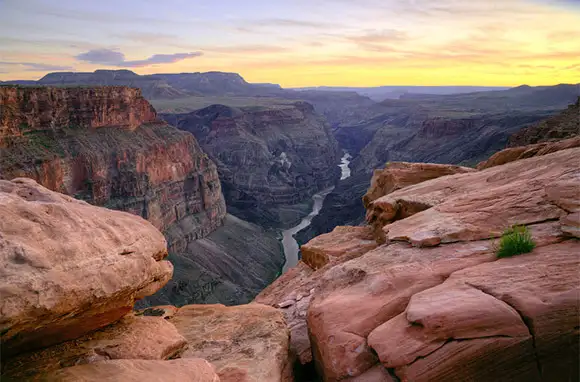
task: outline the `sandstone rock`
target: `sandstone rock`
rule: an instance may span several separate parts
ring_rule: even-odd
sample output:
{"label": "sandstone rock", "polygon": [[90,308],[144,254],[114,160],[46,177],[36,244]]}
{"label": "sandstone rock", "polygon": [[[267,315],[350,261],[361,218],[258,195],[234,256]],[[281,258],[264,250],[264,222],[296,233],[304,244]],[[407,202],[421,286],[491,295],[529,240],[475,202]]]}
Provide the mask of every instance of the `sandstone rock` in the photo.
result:
{"label": "sandstone rock", "polygon": [[367,209],[373,201],[381,197],[391,193],[399,189],[431,179],[439,178],[443,176],[471,172],[477,171],[472,168],[450,165],[424,163],[390,162],[381,170],[375,170],[371,181],[371,185],[368,191],[363,197],[363,203]]}
{"label": "sandstone rock", "polygon": [[63,369],[45,376],[44,380],[58,382],[76,382],[80,381],[87,382],[159,382],[177,381],[190,382],[220,382],[220,378],[216,375],[214,366],[202,359],[189,358],[166,361],[128,360],[118,360],[106,361],[93,364],[76,366]]}
{"label": "sandstone rock", "polygon": [[580,277],[578,273],[580,244],[573,240],[537,248],[532,253],[469,267],[454,273],[442,284],[414,295],[410,300],[405,312],[376,328],[368,337],[369,345],[374,349],[385,367],[393,368],[400,379],[418,381],[445,380],[490,380],[521,381],[536,380],[565,381],[577,379],[579,367],[577,322],[580,305]]}
{"label": "sandstone rock", "polygon": [[[299,262],[297,267],[292,268],[256,297],[256,302],[279,307],[287,300],[296,301],[284,308],[283,312],[291,332],[290,346],[292,353],[301,365],[309,364],[312,360],[312,354],[306,321],[307,312],[313,295],[324,274],[334,266],[360,256],[378,246],[372,238],[369,227],[337,227],[333,232],[316,238],[301,248],[303,255],[303,260]],[[308,261],[319,268],[315,272],[305,262]]]}
{"label": "sandstone rock", "polygon": [[142,218],[126,213],[95,207],[67,196],[50,191],[29,179],[16,179],[11,182],[0,180],[0,259],[0,277],[2,345],[3,356],[45,346],[75,338],[116,321],[131,310],[135,300],[154,293],[172,277],[172,264],[162,259],[167,255],[166,242],[160,232]]}
{"label": "sandstone rock", "polygon": [[369,227],[349,227],[344,226],[340,227],[336,227],[331,233],[319,236],[313,239],[301,247],[302,261],[315,270],[320,268],[340,257],[345,256],[352,258],[359,256],[377,247],[377,243],[373,238]]}
{"label": "sandstone rock", "polygon": [[[369,335],[378,327],[404,312],[410,299],[418,293],[441,284],[448,276],[459,270],[495,260],[495,244],[490,241],[474,241],[463,243],[456,243],[427,248],[416,248],[404,243],[395,243],[384,245],[357,258],[331,268],[322,276],[308,312],[307,320],[314,357],[319,371],[326,381],[334,381],[361,375],[374,366],[378,360],[369,346]],[[399,357],[408,357],[404,354],[422,354],[442,344],[437,337],[404,338],[410,342],[403,345],[399,341],[393,350],[401,351]],[[548,245],[562,241],[561,232],[554,232],[559,227],[556,221],[533,226],[530,230],[537,245]],[[390,334],[395,341],[406,329]],[[477,310],[477,304],[472,304],[473,309]],[[510,315],[503,322],[510,322]]]}
{"label": "sandstone rock", "polygon": [[[435,179],[411,186],[382,197],[373,202],[367,218],[376,228],[383,227],[386,240],[407,241],[417,246],[429,246],[457,241],[486,239],[500,235],[504,229],[516,224],[527,224],[558,219],[567,213],[553,203],[546,195],[546,188],[550,186],[567,185],[576,182],[580,179],[580,171],[574,162],[580,153],[580,148],[574,148],[538,157],[517,161],[482,171],[451,176]],[[403,220],[396,220],[401,215],[401,211],[405,211]],[[416,212],[412,216],[408,211]]]}
{"label": "sandstone rock", "polygon": [[72,341],[59,344],[37,351],[24,354],[3,362],[3,376],[18,380],[27,379],[35,375],[49,372],[66,367],[84,364],[90,364],[105,360],[124,359],[161,360],[175,357],[185,349],[187,343],[184,337],[180,335],[175,327],[164,318],[127,315],[116,323]]}
{"label": "sandstone rock", "polygon": [[571,213],[580,212],[580,189],[579,184],[580,180],[576,178],[569,181],[558,181],[547,186],[545,190],[548,199],[555,204],[566,211]]}
{"label": "sandstone rock", "polygon": [[566,234],[570,236],[574,236],[580,239],[580,212],[576,212],[567,215],[560,220],[561,226],[561,230]]}
{"label": "sandstone rock", "polygon": [[3,86],[0,90],[0,102],[3,111],[0,117],[0,145],[8,135],[21,135],[39,130],[54,129],[58,127],[68,127],[97,128],[105,126],[115,126],[133,129],[144,123],[154,122],[158,119],[155,110],[142,96],[140,90],[126,87],[77,88],[25,87],[7,87]]}
{"label": "sandstone rock", "polygon": [[532,157],[544,155],[558,151],[576,147],[580,147],[580,137],[574,137],[562,141],[542,143],[525,146],[523,146],[508,148],[497,153],[492,156],[487,160],[478,164],[477,169],[481,170],[515,161]]}
{"label": "sandstone rock", "polygon": [[226,307],[222,305],[191,305],[180,308],[170,321],[187,340],[190,347],[182,354],[182,358],[203,358],[215,365],[222,381],[240,382],[291,381],[291,366],[289,358],[289,334],[282,313],[274,308],[259,304],[250,304],[232,307]]}

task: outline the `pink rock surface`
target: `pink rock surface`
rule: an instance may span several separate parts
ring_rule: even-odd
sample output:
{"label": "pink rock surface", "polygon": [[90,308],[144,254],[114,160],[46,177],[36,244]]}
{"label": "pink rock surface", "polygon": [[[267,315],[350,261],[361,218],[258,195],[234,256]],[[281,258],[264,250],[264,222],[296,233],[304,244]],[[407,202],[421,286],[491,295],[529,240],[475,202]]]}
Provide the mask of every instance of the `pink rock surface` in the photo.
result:
{"label": "pink rock surface", "polygon": [[173,265],[162,259],[167,255],[166,242],[162,234],[143,218],[126,213],[95,207],[67,196],[50,191],[29,179],[16,179],[10,182],[0,180],[0,293],[2,297],[0,304],[0,326],[2,330],[2,349],[4,357],[21,352],[76,338],[114,322],[131,311],[135,300],[154,293],[172,277]]}

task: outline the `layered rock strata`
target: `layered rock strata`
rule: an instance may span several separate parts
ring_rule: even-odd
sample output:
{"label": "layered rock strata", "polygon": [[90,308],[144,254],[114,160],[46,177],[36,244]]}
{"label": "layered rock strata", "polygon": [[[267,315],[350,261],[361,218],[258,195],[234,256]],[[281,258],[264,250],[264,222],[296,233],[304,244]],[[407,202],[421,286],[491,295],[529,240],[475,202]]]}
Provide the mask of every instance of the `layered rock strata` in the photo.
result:
{"label": "layered rock strata", "polygon": [[220,105],[211,106],[193,113],[180,115],[163,115],[165,119],[179,128],[195,135],[201,146],[217,164],[229,212],[236,216],[262,225],[287,228],[299,222],[309,209],[308,198],[317,192],[333,185],[341,173],[337,166],[340,154],[337,143],[324,121],[308,103],[298,102],[290,105],[267,108],[246,108],[238,109]]}
{"label": "layered rock strata", "polygon": [[[284,256],[275,234],[232,218],[226,220],[225,204],[216,166],[202,150],[193,136],[157,120],[155,111],[136,89],[119,87],[75,88],[31,88],[1,87],[0,92],[0,180],[28,176],[46,187],[75,197],[96,205],[129,212],[143,217],[164,233],[169,245],[170,260],[178,266],[175,279],[153,301],[141,303],[142,307],[152,303],[175,304],[208,303],[245,304],[274,279],[282,267]],[[246,263],[256,264],[244,273],[237,271]],[[203,242],[196,241],[213,233],[212,237]]]}

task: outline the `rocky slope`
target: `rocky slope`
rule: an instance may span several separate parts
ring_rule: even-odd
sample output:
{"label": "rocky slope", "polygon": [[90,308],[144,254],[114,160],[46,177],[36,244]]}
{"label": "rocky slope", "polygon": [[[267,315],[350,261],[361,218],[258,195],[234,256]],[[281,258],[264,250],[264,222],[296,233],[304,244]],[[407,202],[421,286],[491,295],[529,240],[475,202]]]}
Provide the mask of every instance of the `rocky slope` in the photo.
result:
{"label": "rocky slope", "polygon": [[[91,88],[27,88],[1,87],[0,92],[1,99],[0,156],[0,179],[11,179],[17,177],[29,177],[49,188],[100,206],[126,211],[144,217],[165,234],[173,261],[193,272],[189,277],[184,270],[178,270],[175,282],[181,285],[177,292],[173,292],[174,285],[168,285],[163,291],[166,303],[221,302],[230,304],[246,301],[272,280],[281,269],[284,258],[282,250],[274,245],[272,234],[256,241],[255,251],[247,251],[247,243],[238,247],[245,251],[231,250],[229,255],[238,260],[223,257],[222,267],[207,267],[216,256],[224,256],[217,243],[215,249],[200,253],[192,242],[205,237],[223,225],[226,211],[216,166],[201,149],[193,136],[157,120],[155,111],[136,89],[113,87]],[[232,281],[230,267],[240,262],[247,263],[251,259],[259,259],[259,265],[248,270],[247,275]],[[233,225],[228,236],[252,237],[248,232],[257,235],[258,229],[248,230],[242,225]],[[200,283],[213,285],[211,290],[199,296]]]}
{"label": "rocky slope", "polygon": [[137,303],[137,308],[144,308],[151,305],[160,305],[173,304],[178,306],[195,303],[235,305],[249,302],[265,287],[274,281],[284,265],[285,259],[277,232],[270,231],[227,214],[223,225],[205,237],[188,243],[183,255],[170,253],[168,259],[175,267],[173,277],[161,291],[143,301]]}
{"label": "rocky slope", "polygon": [[[261,293],[255,301],[281,307],[291,328],[291,350],[299,355],[299,363],[306,365],[312,360],[324,381],[430,381],[434,380],[565,381],[578,379],[578,326],[580,302],[579,278],[580,172],[575,160],[580,154],[580,148],[555,144],[551,148],[526,159],[520,159],[479,171],[439,165],[396,164],[376,173],[367,197],[369,227],[339,227],[331,233],[318,237],[302,247],[303,261]],[[527,225],[537,246],[532,252],[502,259],[496,258],[497,240],[505,228],[514,224]]]}
{"label": "rocky slope", "polygon": [[550,141],[556,141],[580,135],[580,95],[575,104],[571,105],[564,111],[560,114],[546,120],[542,121],[535,125],[523,129],[512,135],[509,140],[509,147],[525,146],[526,145]]}
{"label": "rocky slope", "polygon": [[327,126],[310,104],[298,102],[292,105],[273,108],[238,109],[217,104],[193,113],[178,115],[162,115],[166,120],[181,129],[193,133],[202,147],[217,164],[221,182],[229,212],[236,216],[262,225],[286,228],[295,224],[309,211],[308,198],[317,192],[333,185],[340,176],[338,166],[340,153],[336,142]]}
{"label": "rocky slope", "polygon": [[0,273],[0,291],[3,297],[0,303],[0,325],[2,340],[2,380],[82,381],[178,381],[213,382],[259,381],[288,382],[293,379],[288,353],[289,335],[282,313],[271,307],[253,304],[228,308],[222,305],[190,305],[180,308],[170,306],[154,307],[138,312],[132,312],[133,304],[137,299],[154,293],[171,278],[173,269],[165,258],[167,251],[165,238],[152,224],[135,215],[98,207],[46,189],[30,179],[17,179],[13,181],[0,180]]}

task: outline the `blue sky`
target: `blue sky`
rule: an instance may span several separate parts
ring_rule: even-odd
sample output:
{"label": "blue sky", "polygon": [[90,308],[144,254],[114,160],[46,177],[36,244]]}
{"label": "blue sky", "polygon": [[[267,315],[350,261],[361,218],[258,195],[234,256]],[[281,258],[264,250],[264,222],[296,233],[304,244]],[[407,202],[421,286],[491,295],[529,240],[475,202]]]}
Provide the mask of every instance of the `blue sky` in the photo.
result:
{"label": "blue sky", "polygon": [[545,84],[560,82],[580,82],[580,1],[498,0],[270,0],[237,1],[135,0],[0,0],[0,79],[37,79],[47,72],[64,70],[91,71],[100,68],[127,68],[142,73],[222,70],[238,72],[251,81],[280,83],[285,86],[331,85],[433,84],[515,85],[520,83]]}

